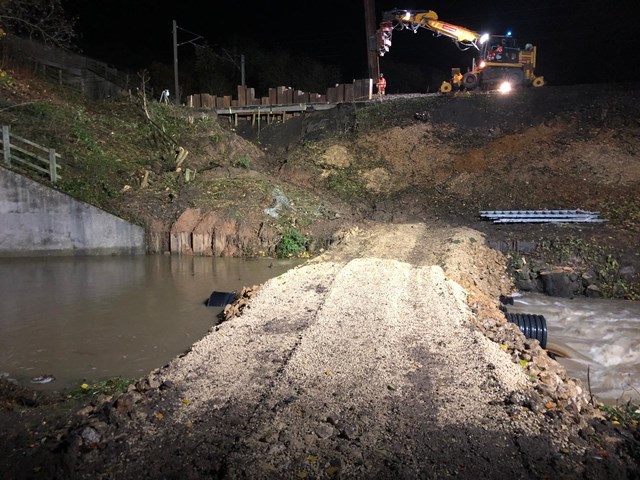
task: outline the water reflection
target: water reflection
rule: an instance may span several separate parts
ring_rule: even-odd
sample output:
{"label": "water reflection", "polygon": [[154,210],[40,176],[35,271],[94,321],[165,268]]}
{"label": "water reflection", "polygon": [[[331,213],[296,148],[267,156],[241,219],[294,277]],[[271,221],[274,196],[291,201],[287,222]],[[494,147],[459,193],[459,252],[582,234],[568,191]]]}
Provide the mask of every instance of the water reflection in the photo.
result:
{"label": "water reflection", "polygon": [[245,259],[163,256],[142,256],[138,257],[88,257],[0,259],[0,372],[7,372],[24,384],[36,375],[53,374],[57,380],[51,384],[51,388],[75,385],[82,379],[91,381],[117,375],[136,377],[166,363],[204,335],[214,322],[220,308],[206,307],[204,303],[212,291],[238,291],[244,286],[263,282],[299,264],[298,260]]}
{"label": "water reflection", "polygon": [[528,294],[514,298],[514,305],[508,307],[509,312],[537,314],[544,315],[547,321],[549,335],[548,350],[557,352],[567,357],[559,359],[571,376],[581,379],[586,387],[588,368],[592,392],[598,399],[609,403],[630,398],[640,399],[640,303],[629,301],[579,298],[567,299],[534,294]]}

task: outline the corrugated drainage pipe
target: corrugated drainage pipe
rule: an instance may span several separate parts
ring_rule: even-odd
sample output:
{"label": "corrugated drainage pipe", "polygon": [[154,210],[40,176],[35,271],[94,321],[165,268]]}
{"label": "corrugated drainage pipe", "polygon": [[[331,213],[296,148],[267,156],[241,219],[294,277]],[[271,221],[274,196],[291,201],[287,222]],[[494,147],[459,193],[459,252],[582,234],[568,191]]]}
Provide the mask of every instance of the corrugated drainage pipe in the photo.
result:
{"label": "corrugated drainage pipe", "polygon": [[511,313],[505,312],[506,319],[510,322],[518,325],[522,333],[524,334],[526,338],[532,339],[536,339],[539,341],[542,348],[546,348],[547,342],[547,326],[546,319],[541,315]]}

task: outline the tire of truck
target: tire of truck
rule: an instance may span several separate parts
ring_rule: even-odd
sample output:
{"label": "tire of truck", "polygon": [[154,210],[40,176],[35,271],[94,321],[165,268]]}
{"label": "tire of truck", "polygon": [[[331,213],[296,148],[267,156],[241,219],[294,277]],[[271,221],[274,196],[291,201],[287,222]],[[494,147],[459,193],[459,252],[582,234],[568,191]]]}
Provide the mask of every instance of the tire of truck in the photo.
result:
{"label": "tire of truck", "polygon": [[544,81],[544,77],[540,77],[535,77],[532,82],[532,86],[538,88],[544,86],[545,82]]}
{"label": "tire of truck", "polygon": [[470,72],[468,72],[463,75],[462,81],[461,83],[463,88],[467,90],[473,90],[477,88],[479,83],[479,80],[477,75]]}
{"label": "tire of truck", "polygon": [[440,93],[445,94],[449,93],[452,91],[452,87],[451,83],[443,81],[439,89]]}

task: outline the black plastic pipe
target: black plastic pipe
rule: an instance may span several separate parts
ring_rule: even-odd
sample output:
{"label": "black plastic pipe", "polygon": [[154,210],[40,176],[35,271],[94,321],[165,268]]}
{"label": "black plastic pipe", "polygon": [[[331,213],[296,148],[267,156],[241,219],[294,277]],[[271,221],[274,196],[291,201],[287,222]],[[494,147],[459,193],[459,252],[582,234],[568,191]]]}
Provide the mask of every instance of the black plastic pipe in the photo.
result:
{"label": "black plastic pipe", "polygon": [[546,319],[541,315],[511,313],[505,312],[505,316],[508,321],[517,325],[526,338],[532,339],[536,339],[539,341],[542,348],[546,348],[548,335]]}
{"label": "black plastic pipe", "polygon": [[229,304],[234,302],[238,297],[235,292],[223,292],[213,291],[206,303],[208,307],[223,307]]}

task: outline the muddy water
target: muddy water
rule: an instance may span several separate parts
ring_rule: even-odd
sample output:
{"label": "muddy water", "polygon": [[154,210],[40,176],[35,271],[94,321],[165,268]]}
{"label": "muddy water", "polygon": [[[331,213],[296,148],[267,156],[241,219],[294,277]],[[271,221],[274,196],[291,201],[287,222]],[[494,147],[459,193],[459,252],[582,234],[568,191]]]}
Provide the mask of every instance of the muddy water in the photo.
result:
{"label": "muddy water", "polygon": [[76,386],[84,380],[89,382],[114,376],[139,377],[154,368],[164,365],[204,335],[215,322],[221,308],[207,307],[204,302],[213,291],[239,291],[243,286],[257,284],[282,273],[300,263],[296,260],[242,259],[163,256],[142,256],[138,257],[90,257],[66,258],[0,259],[0,374],[6,374],[24,384],[29,384],[32,377],[51,374],[57,379],[42,388],[60,388]]}
{"label": "muddy water", "polygon": [[640,399],[640,302],[620,301],[612,300],[568,299],[528,294],[514,298],[514,306],[507,306],[510,312],[519,313],[540,314],[546,318],[548,327],[548,350],[558,353],[564,357],[557,359],[564,365],[571,376],[578,378],[587,386],[587,372],[588,370],[592,393],[601,401],[612,403],[629,398]]}

